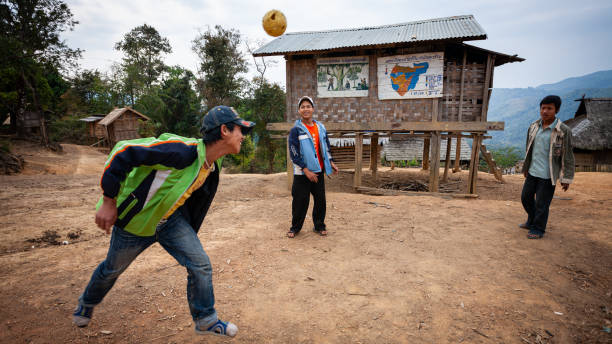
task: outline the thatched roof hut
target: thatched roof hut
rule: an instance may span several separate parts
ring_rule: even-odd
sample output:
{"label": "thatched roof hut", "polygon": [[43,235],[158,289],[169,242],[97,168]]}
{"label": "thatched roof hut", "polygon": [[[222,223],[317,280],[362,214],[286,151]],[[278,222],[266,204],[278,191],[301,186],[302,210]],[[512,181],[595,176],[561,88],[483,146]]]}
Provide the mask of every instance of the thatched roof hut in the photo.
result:
{"label": "thatched roof hut", "polygon": [[612,98],[582,98],[575,100],[581,102],[576,112],[574,117],[564,122],[572,129],[574,150],[576,162],[577,171],[612,171]]}
{"label": "thatched roof hut", "polygon": [[105,136],[111,148],[119,141],[140,138],[138,131],[140,127],[139,121],[148,121],[150,118],[129,107],[124,108],[118,108],[113,110],[96,124],[104,128]]}

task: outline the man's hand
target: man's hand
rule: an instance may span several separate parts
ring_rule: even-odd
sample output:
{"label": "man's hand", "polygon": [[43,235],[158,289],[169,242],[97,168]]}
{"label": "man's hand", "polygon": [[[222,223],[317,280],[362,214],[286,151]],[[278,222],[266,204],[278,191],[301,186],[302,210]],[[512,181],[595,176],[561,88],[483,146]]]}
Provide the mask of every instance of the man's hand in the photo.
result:
{"label": "man's hand", "polygon": [[561,183],[563,191],[567,191],[569,189],[569,185],[571,184],[568,183]]}
{"label": "man's hand", "polygon": [[108,197],[104,196],[102,205],[96,213],[95,222],[99,228],[103,230],[108,234],[110,234],[110,230],[117,218],[116,200]]}
{"label": "man's hand", "polygon": [[332,168],[334,172],[331,174],[336,175],[340,172],[339,171],[337,167],[333,161],[330,161],[331,165]]}
{"label": "man's hand", "polygon": [[529,171],[525,170],[523,172],[524,177],[527,178],[528,172]]}
{"label": "man's hand", "polygon": [[306,177],[312,182],[316,183],[318,182],[318,178],[317,174],[311,171],[307,168],[303,168],[303,171]]}

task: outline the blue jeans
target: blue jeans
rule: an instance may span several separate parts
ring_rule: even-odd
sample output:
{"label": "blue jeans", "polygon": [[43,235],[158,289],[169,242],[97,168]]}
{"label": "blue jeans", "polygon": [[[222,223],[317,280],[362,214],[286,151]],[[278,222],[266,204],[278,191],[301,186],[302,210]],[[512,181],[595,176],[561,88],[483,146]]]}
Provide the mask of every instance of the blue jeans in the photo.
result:
{"label": "blue jeans", "polygon": [[132,262],[137,256],[152,244],[157,242],[183,266],[187,269],[188,274],[187,289],[187,297],[193,320],[199,325],[211,324],[217,321],[217,316],[214,306],[214,296],[212,278],[212,268],[209,259],[202,246],[196,233],[178,209],[168,219],[165,223],[158,225],[154,236],[146,237],[136,236],[116,226],[113,227],[110,245],[106,258],[95,270],[88,285],[79,299],[79,303],[84,306],[93,307],[100,303],[113,286],[118,277]]}

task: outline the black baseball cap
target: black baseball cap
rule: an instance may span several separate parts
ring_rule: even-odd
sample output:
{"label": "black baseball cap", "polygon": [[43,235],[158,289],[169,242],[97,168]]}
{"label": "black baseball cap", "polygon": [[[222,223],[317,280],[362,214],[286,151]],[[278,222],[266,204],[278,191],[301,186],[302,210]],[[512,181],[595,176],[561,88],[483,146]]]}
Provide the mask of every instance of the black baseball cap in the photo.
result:
{"label": "black baseball cap", "polygon": [[202,125],[200,131],[203,135],[224,124],[230,123],[234,123],[240,126],[243,134],[247,135],[255,125],[255,123],[242,119],[233,107],[223,106],[215,106],[205,115],[202,121]]}

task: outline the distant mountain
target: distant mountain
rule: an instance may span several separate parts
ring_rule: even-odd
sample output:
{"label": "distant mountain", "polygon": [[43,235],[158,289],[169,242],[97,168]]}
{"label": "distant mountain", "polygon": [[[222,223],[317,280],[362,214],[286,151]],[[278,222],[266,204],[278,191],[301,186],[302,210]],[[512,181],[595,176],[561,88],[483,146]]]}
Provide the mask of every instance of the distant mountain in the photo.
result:
{"label": "distant mountain", "polygon": [[545,95],[555,94],[560,96],[562,100],[561,109],[557,117],[564,121],[573,117],[579,105],[575,100],[580,98],[584,95],[591,98],[606,97],[612,97],[612,70],[597,72],[579,77],[572,77],[553,84],[547,84],[532,88],[497,88],[493,89],[489,105],[488,116],[488,121],[505,121],[505,130],[501,132],[494,131],[489,132],[493,138],[484,142],[487,146],[516,146],[523,150],[525,143],[526,130],[531,123],[539,118],[539,103]]}

